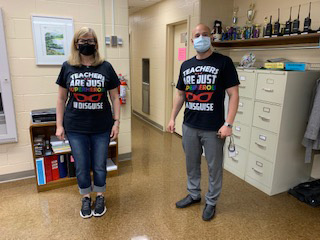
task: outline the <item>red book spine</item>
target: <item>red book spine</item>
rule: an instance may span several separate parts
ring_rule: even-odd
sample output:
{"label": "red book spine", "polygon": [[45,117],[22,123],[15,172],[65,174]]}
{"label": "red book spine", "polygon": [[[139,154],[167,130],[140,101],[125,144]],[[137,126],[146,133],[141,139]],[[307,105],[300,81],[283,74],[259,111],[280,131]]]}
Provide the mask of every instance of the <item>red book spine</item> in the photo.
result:
{"label": "red book spine", "polygon": [[51,156],[48,156],[44,157],[45,172],[46,178],[46,183],[47,183],[53,180],[52,175],[52,171]]}
{"label": "red book spine", "polygon": [[56,155],[51,157],[52,171],[52,176],[53,180],[57,180],[61,177],[59,177],[58,160],[58,156]]}

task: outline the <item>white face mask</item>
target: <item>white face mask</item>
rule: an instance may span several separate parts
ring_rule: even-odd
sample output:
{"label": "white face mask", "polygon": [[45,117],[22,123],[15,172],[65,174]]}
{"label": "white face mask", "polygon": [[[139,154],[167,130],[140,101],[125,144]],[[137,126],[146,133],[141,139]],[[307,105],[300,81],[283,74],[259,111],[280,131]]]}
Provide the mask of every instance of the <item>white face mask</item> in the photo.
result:
{"label": "white face mask", "polygon": [[200,36],[197,38],[193,39],[194,45],[194,47],[196,51],[201,53],[205,52],[209,49],[211,45],[211,41],[210,37],[206,36]]}

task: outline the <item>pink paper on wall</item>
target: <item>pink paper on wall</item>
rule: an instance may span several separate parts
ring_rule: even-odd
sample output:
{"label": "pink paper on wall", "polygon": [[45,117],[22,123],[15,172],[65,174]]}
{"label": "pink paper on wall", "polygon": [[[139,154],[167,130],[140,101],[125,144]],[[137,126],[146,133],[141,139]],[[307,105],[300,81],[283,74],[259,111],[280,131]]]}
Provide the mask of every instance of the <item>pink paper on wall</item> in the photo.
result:
{"label": "pink paper on wall", "polygon": [[179,48],[178,51],[178,61],[185,61],[186,59],[186,48]]}

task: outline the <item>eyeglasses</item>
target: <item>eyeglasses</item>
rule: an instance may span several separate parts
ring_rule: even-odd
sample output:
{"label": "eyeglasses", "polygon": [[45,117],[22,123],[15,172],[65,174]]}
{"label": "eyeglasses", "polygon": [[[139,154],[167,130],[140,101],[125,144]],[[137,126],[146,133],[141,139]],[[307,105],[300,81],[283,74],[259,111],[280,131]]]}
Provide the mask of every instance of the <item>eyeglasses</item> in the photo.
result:
{"label": "eyeglasses", "polygon": [[88,44],[92,45],[96,43],[97,42],[93,39],[79,39],[78,42],[80,44]]}
{"label": "eyeglasses", "polygon": [[191,102],[195,101],[202,102],[208,102],[211,98],[213,94],[213,92],[206,92],[196,95],[190,92],[186,92],[186,97],[187,101]]}
{"label": "eyeglasses", "polygon": [[84,94],[74,93],[74,96],[78,102],[88,102],[86,101],[93,102],[99,102],[101,99],[102,95],[101,93],[97,94],[93,94],[88,96]]}

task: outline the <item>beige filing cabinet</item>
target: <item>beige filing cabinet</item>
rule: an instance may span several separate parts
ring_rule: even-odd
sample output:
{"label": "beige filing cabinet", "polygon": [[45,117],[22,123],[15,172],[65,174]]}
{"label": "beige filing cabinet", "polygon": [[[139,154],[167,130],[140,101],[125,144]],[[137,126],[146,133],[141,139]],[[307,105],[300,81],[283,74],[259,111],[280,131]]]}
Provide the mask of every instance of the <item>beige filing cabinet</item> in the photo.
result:
{"label": "beige filing cabinet", "polygon": [[236,148],[236,157],[229,157],[227,153],[227,147],[225,151],[224,168],[269,195],[273,195],[283,192],[296,185],[309,179],[311,170],[311,164],[305,164],[304,159],[305,149],[301,144],[307,122],[312,90],[316,80],[320,76],[320,72],[313,71],[305,72],[257,70],[249,70],[237,69],[240,81],[239,92],[240,98],[238,112],[235,120],[233,132]]}

